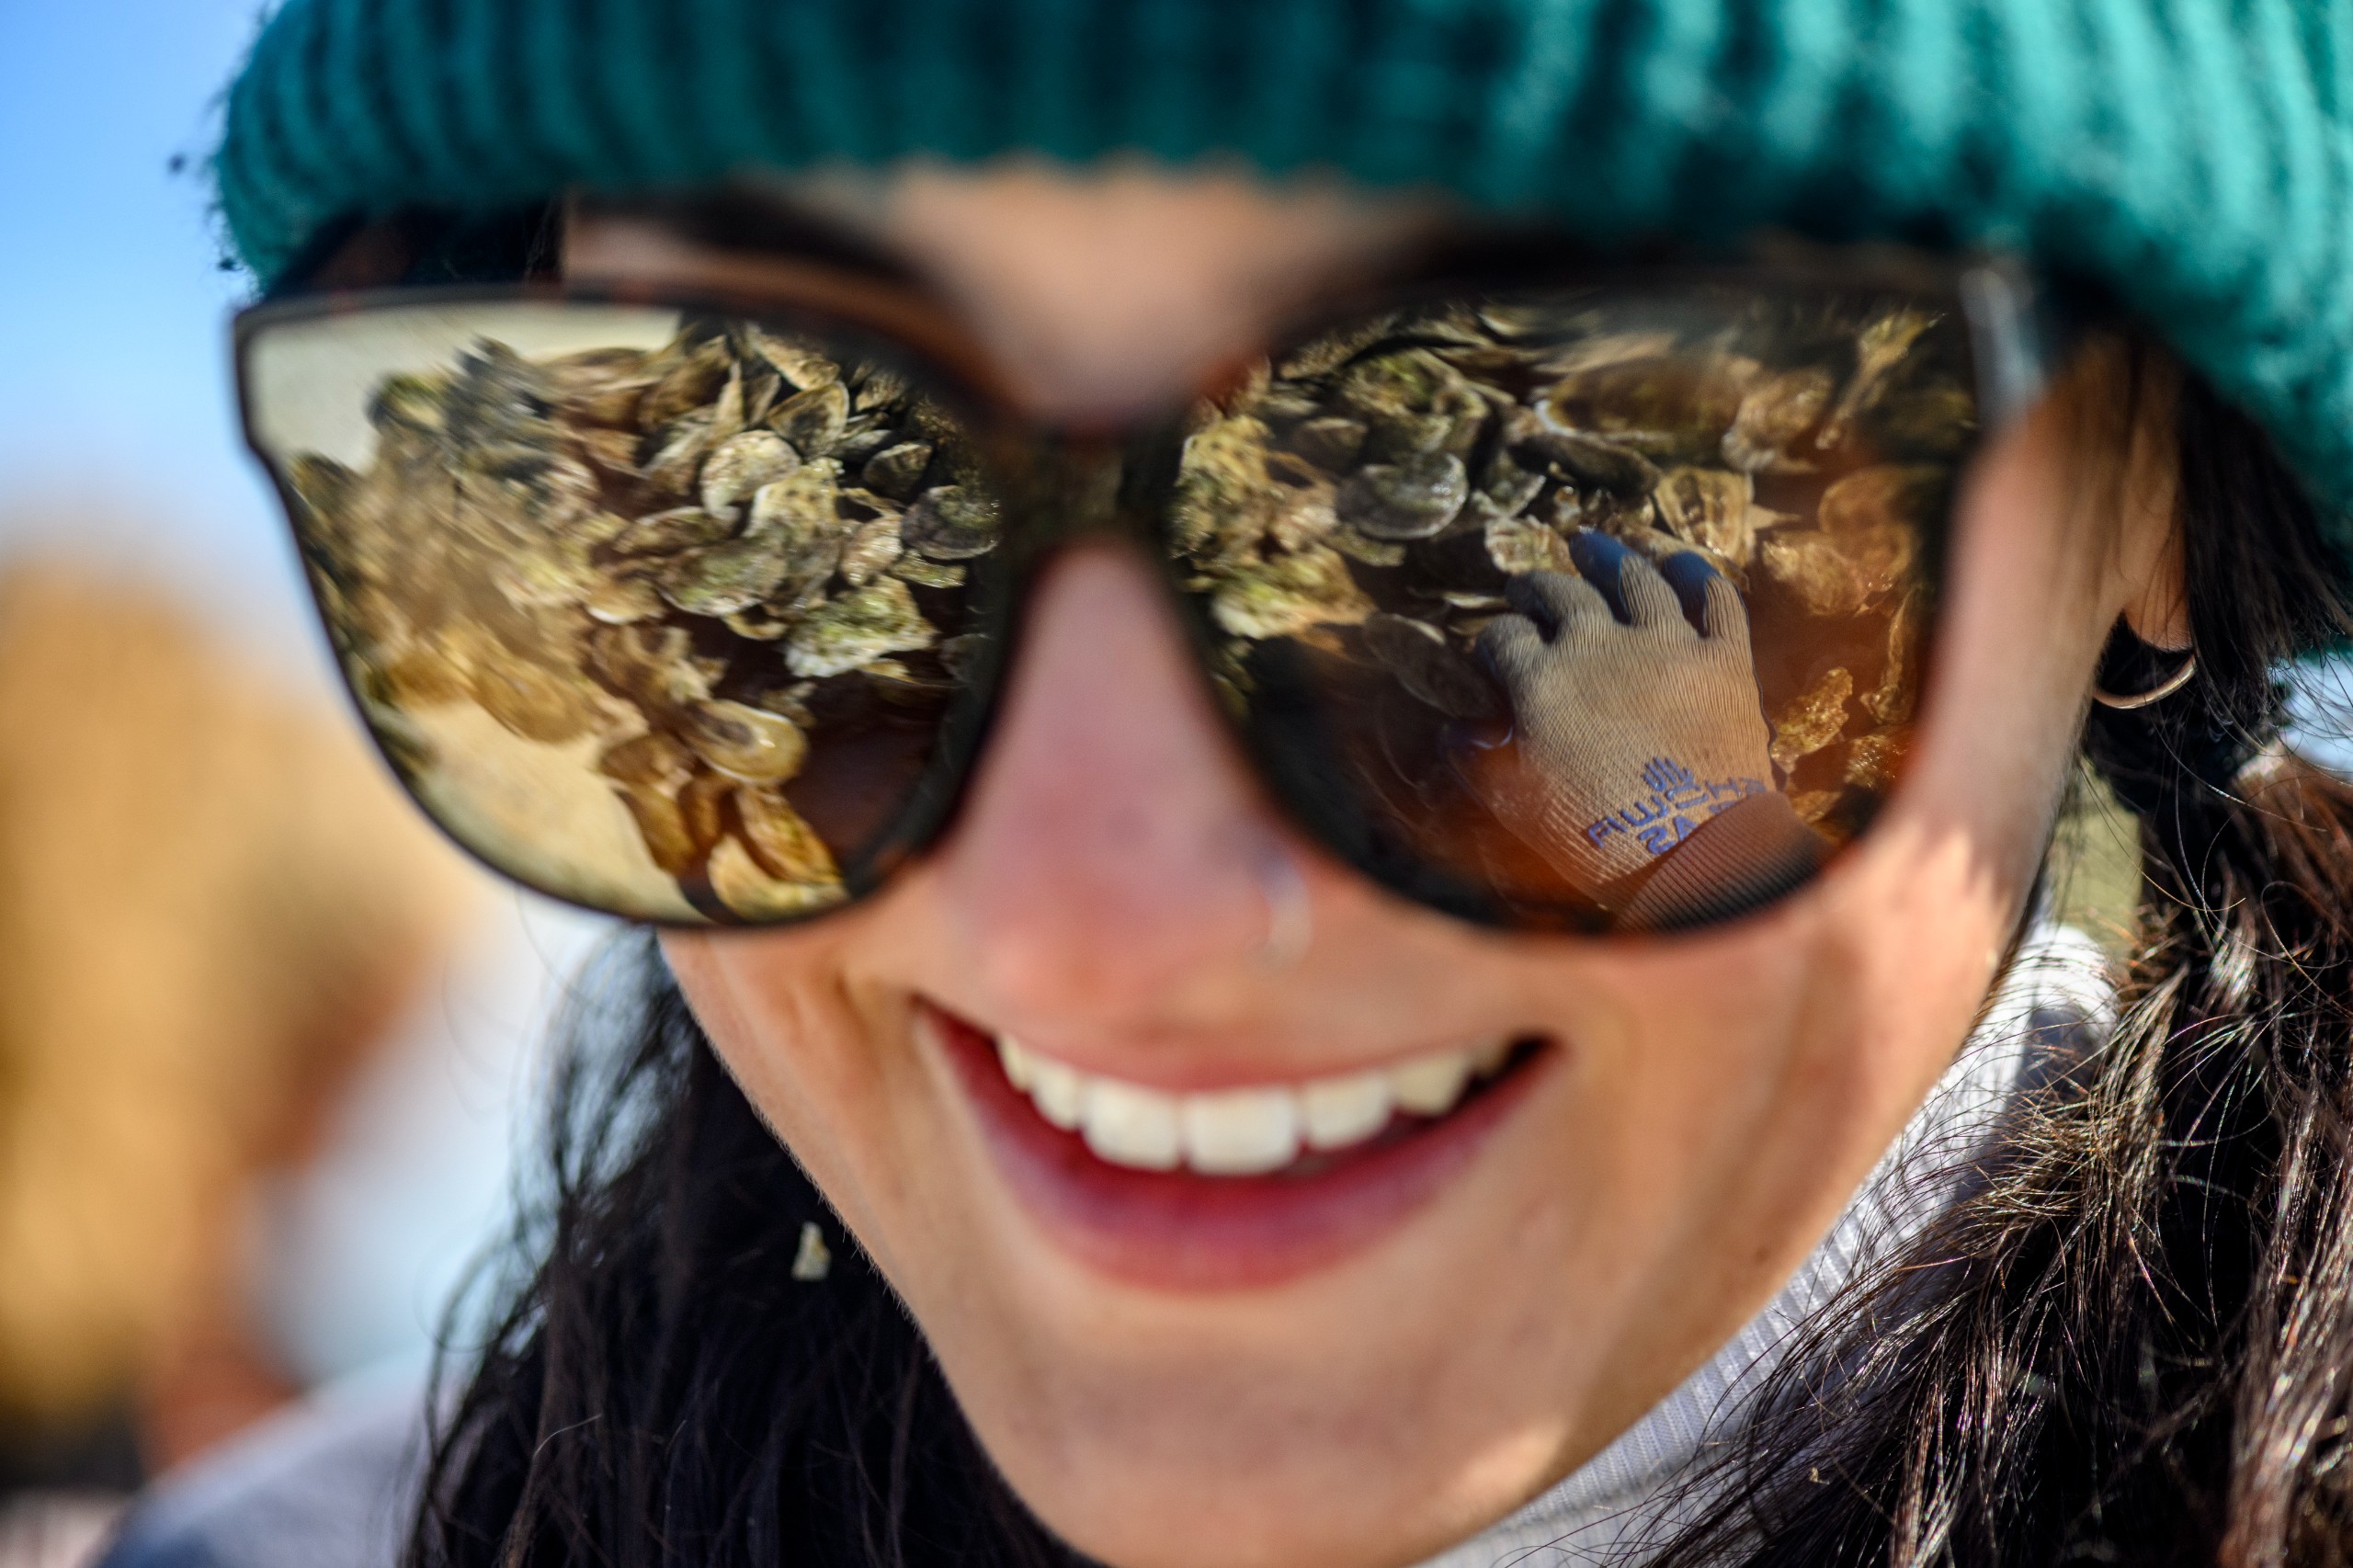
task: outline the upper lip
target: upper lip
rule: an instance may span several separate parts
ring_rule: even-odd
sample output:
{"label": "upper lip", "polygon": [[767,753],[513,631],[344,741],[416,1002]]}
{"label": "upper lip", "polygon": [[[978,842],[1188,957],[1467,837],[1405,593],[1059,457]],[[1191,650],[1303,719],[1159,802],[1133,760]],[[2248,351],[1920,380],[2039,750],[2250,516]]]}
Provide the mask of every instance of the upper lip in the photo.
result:
{"label": "upper lip", "polygon": [[940,1009],[992,1040],[1015,1040],[1024,1050],[1089,1075],[1108,1078],[1168,1094],[1199,1094],[1267,1087],[1298,1088],[1315,1081],[1370,1072],[1383,1072],[1439,1051],[1479,1051],[1507,1046],[1536,1032],[1523,1028],[1471,1028],[1373,1051],[1354,1051],[1346,1059],[1320,1060],[1297,1050],[1251,1051],[1230,1038],[1164,1038],[1125,1040],[1110,1034],[1078,1040],[1066,1027],[1034,1031],[1021,1027],[999,1027],[953,1006]]}

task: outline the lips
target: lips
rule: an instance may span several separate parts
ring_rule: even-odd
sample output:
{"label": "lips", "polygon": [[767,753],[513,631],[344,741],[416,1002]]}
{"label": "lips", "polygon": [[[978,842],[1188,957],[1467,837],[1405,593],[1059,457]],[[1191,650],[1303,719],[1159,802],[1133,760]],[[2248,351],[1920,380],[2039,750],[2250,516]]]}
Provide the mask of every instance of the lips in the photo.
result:
{"label": "lips", "polygon": [[1408,1058],[1389,1067],[1285,1085],[1263,1085],[1177,1095],[1067,1067],[926,1005],[919,1010],[927,1040],[942,1052],[973,1107],[984,1141],[1017,1197],[1058,1243],[1103,1273],[1154,1289],[1203,1290],[1269,1286],[1336,1263],[1397,1228],[1469,1163],[1557,1053],[1537,1040],[1499,1040]]}

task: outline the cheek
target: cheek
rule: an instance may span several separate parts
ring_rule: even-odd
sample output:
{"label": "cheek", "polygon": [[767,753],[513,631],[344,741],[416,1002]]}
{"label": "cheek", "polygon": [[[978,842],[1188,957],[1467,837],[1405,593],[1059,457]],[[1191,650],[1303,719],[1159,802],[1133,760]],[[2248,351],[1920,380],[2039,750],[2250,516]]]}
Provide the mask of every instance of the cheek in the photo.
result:
{"label": "cheek", "polygon": [[[2010,926],[2011,905],[1964,835],[1918,833],[1893,823],[1813,890],[1779,910],[1728,933],[1620,952],[1584,975],[1557,964],[1561,1016],[1611,1018],[1610,1029],[1579,1039],[1579,1088],[1562,1128],[1563,1166],[1578,1165],[1589,1182],[1579,1263],[1593,1272],[1563,1280],[1568,1290],[1595,1289],[1594,1311],[1618,1318],[1624,1353],[1603,1369],[1595,1405],[1631,1419],[1771,1297],[1824,1233],[1948,1064],[1978,1010]],[[1591,1003],[1604,985],[1623,1002],[1603,1015]]]}
{"label": "cheek", "polygon": [[664,955],[720,1061],[760,1116],[808,1172],[846,1222],[887,1267],[892,1241],[904,1233],[904,1213],[921,1192],[908,1178],[908,1153],[936,1133],[915,1078],[919,1069],[907,1053],[882,1049],[882,1042],[905,1037],[907,1003],[904,990],[859,983],[848,973],[845,948],[877,917],[878,909],[860,909],[796,932],[716,935],[669,933],[663,937]]}

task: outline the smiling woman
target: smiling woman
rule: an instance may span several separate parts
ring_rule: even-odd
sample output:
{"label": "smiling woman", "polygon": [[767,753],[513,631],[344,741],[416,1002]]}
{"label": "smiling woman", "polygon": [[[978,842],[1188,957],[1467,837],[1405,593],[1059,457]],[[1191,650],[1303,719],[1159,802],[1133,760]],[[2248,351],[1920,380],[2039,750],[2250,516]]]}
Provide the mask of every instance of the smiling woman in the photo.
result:
{"label": "smiling woman", "polygon": [[[269,293],[238,328],[248,434],[278,482],[357,706],[422,807],[468,849],[528,884],[663,927],[619,973],[620,1038],[584,1027],[554,1116],[556,1185],[508,1312],[437,1431],[411,1561],[676,1562],[1502,1563],[1529,1551],[1685,1562],[2341,1561],[2342,1347],[2353,1342],[2351,794],[2278,744],[2277,666],[2342,634],[2353,350],[2337,273],[2294,248],[2337,218],[2328,28],[2213,6],[2099,6],[2105,30],[2046,37],[2039,0],[1931,6],[1949,48],[1813,4],[1654,4],[1630,28],[1520,5],[951,7],[885,30],[820,4],[709,8],[689,40],[664,7],[623,4],[557,42],[501,5],[296,0],[270,26],[232,101],[223,203]],[[2132,959],[2116,974],[2045,916],[2046,846],[2072,779],[2140,815],[2146,870]],[[2260,148],[2151,134],[2154,105],[2261,94]],[[2055,72],[2102,85],[2080,120],[2018,96]],[[2271,50],[2259,83],[2207,43],[2236,28]],[[1883,133],[1829,135],[1833,101]]]}

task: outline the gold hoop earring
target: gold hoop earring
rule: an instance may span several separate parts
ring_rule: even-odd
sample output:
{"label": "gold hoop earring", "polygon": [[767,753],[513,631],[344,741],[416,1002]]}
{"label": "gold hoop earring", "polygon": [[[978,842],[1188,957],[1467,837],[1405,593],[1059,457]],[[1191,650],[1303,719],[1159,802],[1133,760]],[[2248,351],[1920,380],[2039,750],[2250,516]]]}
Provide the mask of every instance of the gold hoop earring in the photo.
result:
{"label": "gold hoop earring", "polygon": [[2095,683],[2091,694],[2093,700],[2111,710],[2129,711],[2148,707],[2179,691],[2192,679],[2196,672],[2196,659],[2194,653],[2185,657],[2180,667],[2156,686],[2142,693],[2121,696],[2109,692]]}

